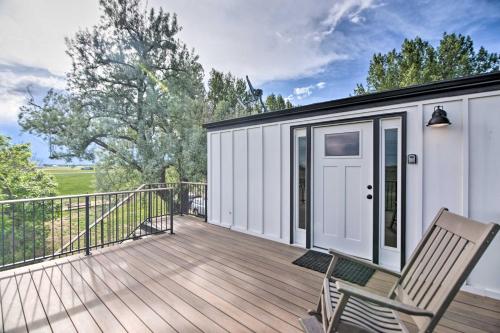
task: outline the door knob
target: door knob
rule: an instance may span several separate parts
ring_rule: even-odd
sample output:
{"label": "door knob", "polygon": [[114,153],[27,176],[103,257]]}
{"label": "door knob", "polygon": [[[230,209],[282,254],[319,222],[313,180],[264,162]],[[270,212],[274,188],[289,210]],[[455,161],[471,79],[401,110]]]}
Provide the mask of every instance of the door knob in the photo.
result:
{"label": "door knob", "polygon": [[367,189],[372,189],[373,188],[372,185],[367,185]]}
{"label": "door knob", "polygon": [[371,199],[374,197],[370,194],[368,194],[367,197],[367,199]]}

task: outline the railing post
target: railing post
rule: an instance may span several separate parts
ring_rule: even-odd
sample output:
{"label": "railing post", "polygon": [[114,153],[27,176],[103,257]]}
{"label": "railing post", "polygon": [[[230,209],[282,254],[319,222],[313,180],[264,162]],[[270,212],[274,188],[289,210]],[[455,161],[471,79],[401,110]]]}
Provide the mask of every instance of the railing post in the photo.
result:
{"label": "railing post", "polygon": [[180,216],[183,216],[183,203],[184,199],[183,186],[182,182],[179,182],[178,185],[178,189],[179,213]]}
{"label": "railing post", "polygon": [[90,255],[90,197],[87,195],[85,198],[85,253],[86,255]]}
{"label": "railing post", "polygon": [[174,207],[174,202],[173,197],[174,197],[173,193],[173,189],[171,189],[169,190],[170,194],[169,202],[170,210],[169,214],[170,216],[170,234],[173,234],[173,219],[174,211],[173,213]]}
{"label": "railing post", "polygon": [[[104,248],[104,219],[102,219],[100,223],[100,232],[101,244],[101,248]],[[101,217],[104,213],[103,214],[104,201],[104,196],[101,196]],[[97,202],[95,202],[95,211],[97,208]],[[95,196],[93,200],[97,201]],[[96,217],[97,219],[97,215],[96,213]],[[96,227],[97,229],[97,226]]]}
{"label": "railing post", "polygon": [[208,184],[205,184],[204,187],[204,198],[205,218],[205,222],[209,221],[208,220]]}
{"label": "railing post", "polygon": [[[148,219],[152,229],[152,216],[151,218],[152,212],[152,191],[148,192],[148,202],[149,200],[148,207]],[[153,230],[151,229],[150,229],[151,231]]]}

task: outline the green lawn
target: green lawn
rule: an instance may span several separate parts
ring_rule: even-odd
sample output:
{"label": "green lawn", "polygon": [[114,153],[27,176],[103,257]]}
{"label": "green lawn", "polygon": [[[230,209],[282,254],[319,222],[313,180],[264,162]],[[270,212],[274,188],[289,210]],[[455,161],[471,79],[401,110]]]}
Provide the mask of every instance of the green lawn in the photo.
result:
{"label": "green lawn", "polygon": [[58,184],[58,191],[60,195],[85,194],[95,192],[95,170],[81,170],[81,167],[77,167],[73,168],[69,167],[48,167],[43,169],[44,171],[54,176]]}

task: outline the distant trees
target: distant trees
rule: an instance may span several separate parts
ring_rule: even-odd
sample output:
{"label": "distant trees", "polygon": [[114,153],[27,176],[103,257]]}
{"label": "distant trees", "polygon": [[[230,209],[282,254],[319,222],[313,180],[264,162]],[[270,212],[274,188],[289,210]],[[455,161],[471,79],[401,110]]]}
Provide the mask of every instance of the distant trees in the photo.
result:
{"label": "distant trees", "polygon": [[288,109],[293,107],[293,105],[289,100],[285,100],[280,94],[276,95],[275,94],[271,94],[269,95],[268,95],[265,102],[266,106],[268,109],[268,111],[272,111]]}
{"label": "distant trees", "polygon": [[247,85],[244,79],[235,77],[230,73],[225,73],[212,69],[209,74],[208,83],[208,88],[206,100],[206,105],[208,109],[209,118],[214,121],[221,120],[258,113],[260,111],[259,106],[255,103],[251,102],[251,94],[247,89]]}
{"label": "distant trees", "polygon": [[[253,100],[253,97],[247,87],[247,83],[244,79],[235,77],[230,73],[225,73],[212,69],[209,75],[207,97],[207,104],[209,109],[210,119],[214,121],[244,116],[258,113],[262,111],[260,103]],[[284,99],[281,95],[269,94],[264,102],[268,111],[273,111],[287,109],[293,107],[292,103]]]}
{"label": "distant trees", "polygon": [[451,79],[470,75],[490,72],[499,70],[500,60],[498,53],[491,53],[481,46],[476,53],[471,37],[453,33],[451,34],[444,33],[439,45],[435,48],[428,42],[423,40],[419,37],[404,40],[399,51],[394,49],[385,54],[380,53],[374,54],[370,63],[366,84],[357,84],[354,93],[358,95],[372,92],[398,88],[441,80]]}

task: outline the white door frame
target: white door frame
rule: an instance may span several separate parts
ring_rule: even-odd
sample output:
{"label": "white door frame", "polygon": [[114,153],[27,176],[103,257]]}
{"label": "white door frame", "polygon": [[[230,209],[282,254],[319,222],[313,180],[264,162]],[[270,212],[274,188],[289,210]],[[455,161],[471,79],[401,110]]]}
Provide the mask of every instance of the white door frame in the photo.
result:
{"label": "white door frame", "polygon": [[[399,121],[399,141],[400,167],[398,183],[398,219],[399,245],[400,267],[404,267],[406,256],[406,241],[405,237],[406,227],[406,151],[406,124],[407,112],[396,112],[358,118],[354,118],[297,125],[290,127],[290,144],[293,146],[290,153],[295,154],[294,149],[295,144],[294,135],[294,130],[301,128],[306,129],[308,144],[308,166],[309,170],[306,177],[309,187],[307,197],[306,236],[306,248],[311,248],[313,231],[312,228],[312,211],[311,207],[313,203],[312,183],[314,163],[312,156],[313,152],[311,135],[312,133],[312,128],[326,126],[341,124],[348,124],[371,120],[374,125],[374,132],[378,139],[373,142],[377,145],[374,151],[374,189],[374,210],[376,209],[378,213],[376,217],[374,212],[374,230],[380,231],[373,235],[374,241],[372,262],[380,263],[381,256],[380,251],[380,243],[382,238],[380,234],[381,214],[383,207],[383,200],[380,200],[381,166],[382,152],[380,148],[381,141],[380,138],[381,133],[380,126],[381,122],[392,119]],[[291,182],[290,189],[291,197],[290,196],[291,203],[290,230],[291,236],[290,243],[294,244],[294,198],[293,159],[290,162]],[[379,188],[378,192],[375,186]]]}
{"label": "white door frame", "polygon": [[[292,243],[304,247],[306,246],[307,211],[307,188],[300,189],[299,184],[299,174],[298,170],[299,160],[299,138],[305,138],[307,142],[307,132],[306,128],[293,129],[293,164],[292,166],[293,180],[293,238]],[[305,197],[305,205],[304,209],[306,210],[305,214],[305,228],[299,228],[300,209],[300,205],[298,202],[301,195]],[[305,176],[306,188],[308,185],[307,168],[308,168],[306,161],[306,174]],[[306,160],[308,153],[306,143]],[[302,191],[302,193],[298,192]]]}
{"label": "white door frame", "polygon": [[[396,271],[400,271],[401,262],[402,234],[401,236],[402,224],[402,186],[403,188],[402,175],[403,166],[402,159],[403,146],[402,135],[402,118],[386,118],[380,120],[379,143],[379,175],[379,206],[378,255],[379,263],[383,266]],[[386,161],[386,135],[388,131],[395,131],[397,140],[397,146],[389,149],[396,149],[396,166],[397,180],[396,184],[391,184],[386,179],[386,163],[394,163],[394,156],[387,157],[389,161]],[[386,192],[390,189],[385,186],[391,186],[390,190],[396,190],[396,210],[394,215],[385,208],[394,204],[390,202],[386,203]],[[395,239],[386,242],[386,238],[389,239],[388,234],[396,229],[396,247],[387,245],[393,243]],[[394,152],[387,152],[388,155]],[[390,194],[389,197],[394,197]]]}

